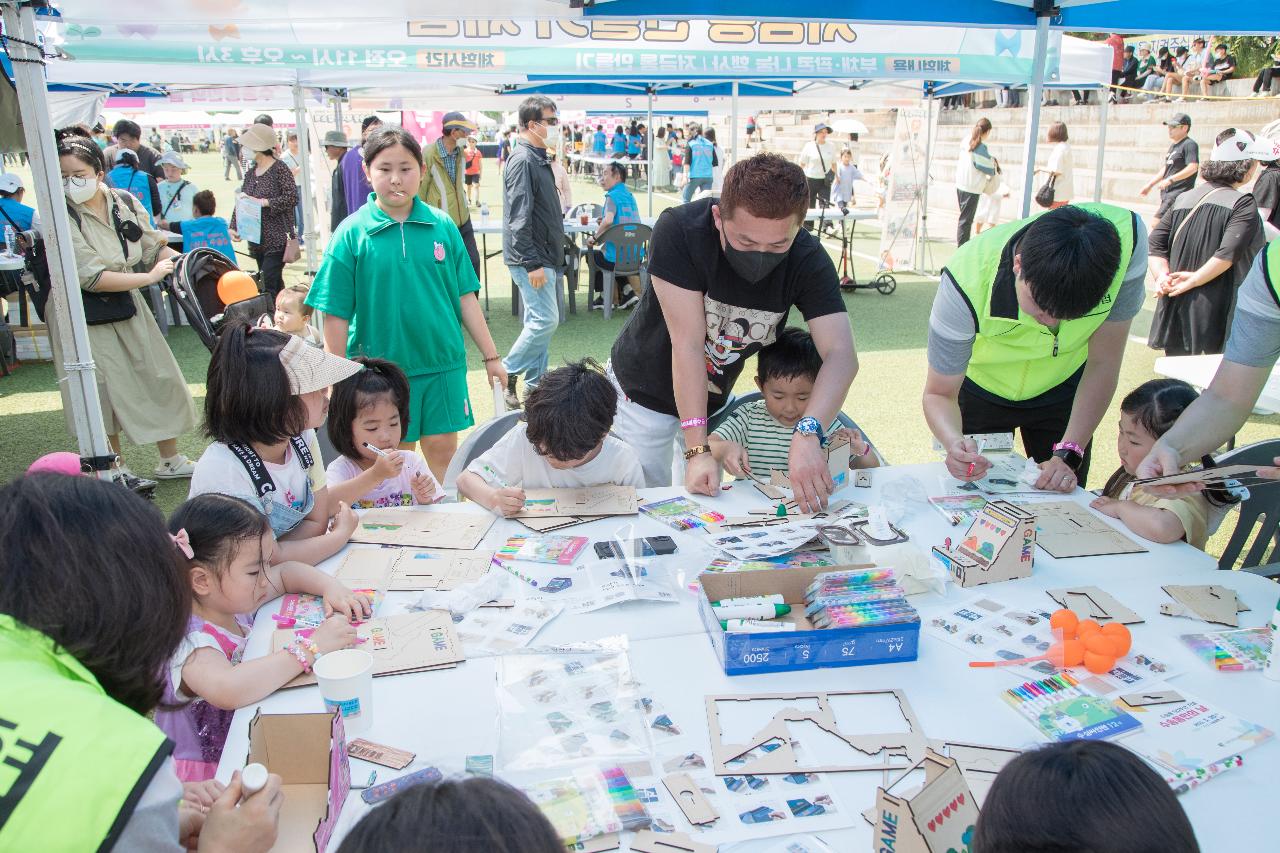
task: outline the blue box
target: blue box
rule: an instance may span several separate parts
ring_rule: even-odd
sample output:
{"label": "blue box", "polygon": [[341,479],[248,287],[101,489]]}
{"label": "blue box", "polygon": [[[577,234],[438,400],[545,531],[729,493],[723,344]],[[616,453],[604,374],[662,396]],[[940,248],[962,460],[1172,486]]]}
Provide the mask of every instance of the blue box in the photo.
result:
{"label": "blue box", "polygon": [[[824,572],[871,567],[867,566],[825,566],[786,568],[745,572],[707,572],[700,575],[699,612],[713,648],[726,674],[741,675],[830,667],[852,666],[913,661],[918,657],[920,622],[868,627],[813,629],[804,616],[804,591],[816,576]],[[710,602],[728,598],[780,594],[793,611],[780,619],[797,623],[797,631],[727,633],[722,628]]]}

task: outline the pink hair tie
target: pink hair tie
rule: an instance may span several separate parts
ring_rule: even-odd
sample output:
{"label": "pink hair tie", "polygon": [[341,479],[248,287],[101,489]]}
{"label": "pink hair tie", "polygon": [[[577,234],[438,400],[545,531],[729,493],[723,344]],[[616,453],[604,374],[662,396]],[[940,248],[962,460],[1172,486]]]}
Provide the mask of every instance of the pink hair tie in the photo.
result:
{"label": "pink hair tie", "polygon": [[185,529],[181,529],[175,534],[170,534],[175,546],[184,556],[188,560],[194,559],[194,552],[190,544],[188,534]]}

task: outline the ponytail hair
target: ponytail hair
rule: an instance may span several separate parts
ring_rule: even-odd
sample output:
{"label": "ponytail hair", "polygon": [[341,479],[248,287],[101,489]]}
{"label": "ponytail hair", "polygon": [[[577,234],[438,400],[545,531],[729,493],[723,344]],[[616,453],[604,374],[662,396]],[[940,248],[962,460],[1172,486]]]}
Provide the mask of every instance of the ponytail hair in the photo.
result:
{"label": "ponytail hair", "polygon": [[214,348],[208,370],[205,404],[205,434],[221,443],[251,443],[272,444],[300,434],[307,428],[307,412],[301,398],[293,394],[280,354],[291,336],[272,329],[257,329],[240,322],[224,328]]}
{"label": "ponytail hair", "polygon": [[268,519],[260,510],[242,498],[216,493],[205,493],[186,501],[175,510],[168,522],[169,532],[176,536],[184,531],[192,556],[186,559],[188,564],[199,564],[220,578],[228,567],[240,543],[259,540],[270,528]]}
{"label": "ponytail hair", "polygon": [[1160,438],[1169,430],[1188,406],[1200,396],[1191,385],[1180,379],[1162,378],[1148,381],[1139,386],[1128,394],[1121,403],[1121,411],[1129,415],[1151,435],[1155,438]]}
{"label": "ponytail hair", "polygon": [[987,118],[983,117],[978,120],[972,129],[968,145],[968,151],[973,152],[981,142],[981,137],[992,130],[992,124]]}
{"label": "ponytail hair", "polygon": [[55,132],[58,156],[72,156],[99,173],[105,173],[107,169],[105,158],[101,148],[92,140],[83,134],[82,130],[77,127],[66,127]]}

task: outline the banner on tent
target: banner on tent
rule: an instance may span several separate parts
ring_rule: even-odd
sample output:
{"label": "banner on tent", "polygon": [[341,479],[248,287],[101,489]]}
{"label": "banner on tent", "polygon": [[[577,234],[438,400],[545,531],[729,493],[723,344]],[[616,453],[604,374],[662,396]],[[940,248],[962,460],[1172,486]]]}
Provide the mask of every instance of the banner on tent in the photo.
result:
{"label": "banner on tent", "polygon": [[[889,78],[1022,82],[1031,74],[1033,43],[1020,31],[934,27],[913,27],[909,41],[897,27],[809,21],[667,20],[539,20],[475,18],[392,21],[376,18],[359,28],[336,29],[334,25],[312,22],[245,22],[228,25],[212,19],[205,27],[188,23],[160,24],[141,29],[103,26],[90,38],[84,27],[63,29],[60,47],[75,60],[270,67],[387,72],[422,71],[444,74],[570,75],[749,79],[810,77]],[[1052,35],[1048,75],[1056,73],[1060,35]]]}
{"label": "banner on tent", "polygon": [[918,245],[921,205],[927,174],[927,155],[930,137],[936,142],[936,113],[931,124],[925,106],[898,109],[894,139],[887,160],[880,252],[881,266],[889,271],[913,267]]}

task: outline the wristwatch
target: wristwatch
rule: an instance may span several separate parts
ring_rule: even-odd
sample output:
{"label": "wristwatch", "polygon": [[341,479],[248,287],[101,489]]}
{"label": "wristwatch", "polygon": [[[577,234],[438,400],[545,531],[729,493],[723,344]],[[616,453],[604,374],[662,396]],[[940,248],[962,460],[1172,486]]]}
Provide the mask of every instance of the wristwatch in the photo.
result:
{"label": "wristwatch", "polygon": [[1061,442],[1054,445],[1052,455],[1061,459],[1073,472],[1078,470],[1084,459],[1084,450],[1077,444],[1073,442]]}
{"label": "wristwatch", "polygon": [[702,444],[685,450],[683,456],[686,461],[690,460],[699,454],[710,453],[712,448],[707,444]]}
{"label": "wristwatch", "polygon": [[804,435],[812,435],[817,437],[821,445],[825,445],[826,441],[824,431],[820,422],[815,418],[811,416],[801,417],[794,427],[793,432]]}

